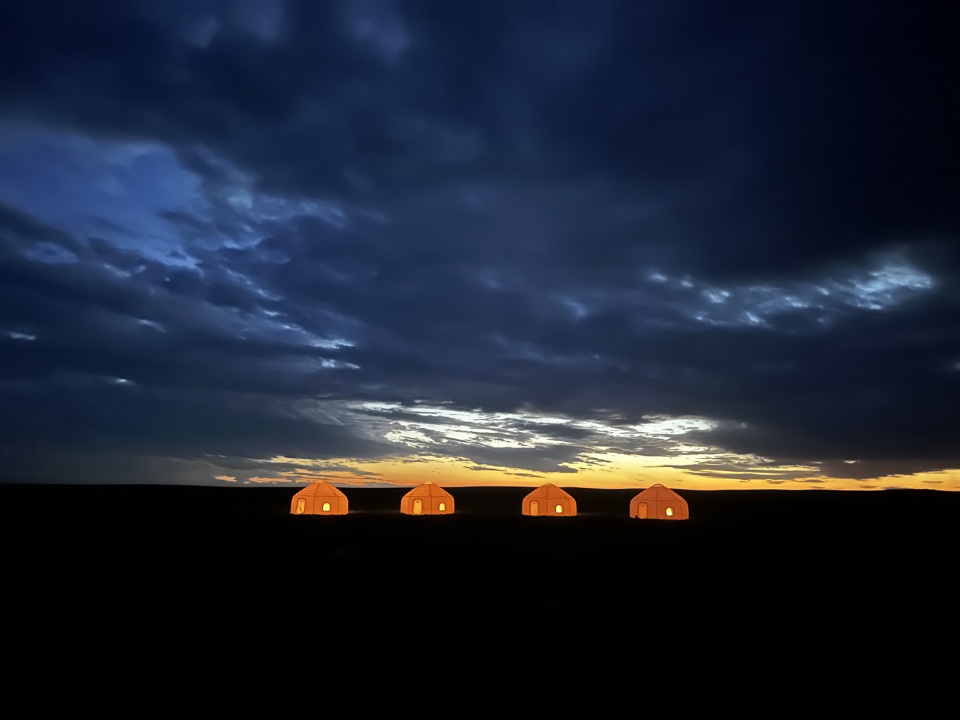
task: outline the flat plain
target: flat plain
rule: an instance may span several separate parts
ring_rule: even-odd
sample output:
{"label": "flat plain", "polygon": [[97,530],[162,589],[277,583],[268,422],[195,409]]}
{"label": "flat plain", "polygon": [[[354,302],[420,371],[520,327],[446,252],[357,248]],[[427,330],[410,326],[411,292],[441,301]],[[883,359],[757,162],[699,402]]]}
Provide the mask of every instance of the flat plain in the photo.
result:
{"label": "flat plain", "polygon": [[747,640],[782,647],[786,641],[829,645],[831,654],[904,632],[923,620],[922,649],[932,648],[957,621],[954,589],[960,494],[931,491],[678,491],[690,504],[686,522],[629,519],[629,500],[637,491],[566,488],[578,501],[577,517],[523,517],[520,501],[532,488],[449,487],[457,503],[454,515],[412,517],[398,512],[405,488],[345,488],[351,513],[337,517],[290,515],[290,501],[297,488],[229,488],[103,484],[96,486],[0,485],[0,522],[6,555],[3,573],[7,614],[38,633],[99,638],[164,637],[171,633],[243,638],[252,643],[290,643],[368,647],[370,641],[443,647],[445,652],[572,643],[600,648],[732,647]]}

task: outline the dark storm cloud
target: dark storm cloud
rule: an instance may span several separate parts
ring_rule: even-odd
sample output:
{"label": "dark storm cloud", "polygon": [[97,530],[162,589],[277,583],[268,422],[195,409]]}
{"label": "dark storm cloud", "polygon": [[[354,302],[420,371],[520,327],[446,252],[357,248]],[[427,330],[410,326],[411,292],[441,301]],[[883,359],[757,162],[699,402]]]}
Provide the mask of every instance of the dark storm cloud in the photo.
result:
{"label": "dark storm cloud", "polygon": [[[118,452],[193,458],[213,453],[239,457],[301,456],[322,457],[374,457],[384,454],[385,445],[346,431],[337,415],[281,401],[277,396],[330,389],[330,351],[304,344],[296,334],[281,338],[267,332],[258,339],[249,318],[239,326],[248,339],[237,339],[232,314],[218,311],[213,283],[199,300],[178,297],[149,281],[151,262],[140,260],[138,273],[120,277],[104,267],[130,267],[129,254],[94,241],[77,245],[75,262],[53,263],[5,253],[0,264],[0,350],[4,371],[0,392],[6,412],[0,415],[5,441],[18,448],[59,444],[77,451],[85,447],[108,447]],[[0,219],[5,247],[15,247],[37,237],[62,241],[55,231],[6,211]]]}
{"label": "dark storm cloud", "polygon": [[711,462],[699,463],[696,467],[670,466],[683,469],[690,474],[705,477],[730,479],[748,482],[760,481],[774,483],[782,483],[788,480],[805,482],[811,477],[819,474],[819,467],[795,467],[783,466],[773,463],[759,463],[761,469],[757,469],[754,465],[747,463],[738,463],[737,462]]}
{"label": "dark storm cloud", "polygon": [[[937,472],[956,467],[960,464],[960,459],[955,455],[940,460],[918,461],[914,460],[890,461],[861,461],[827,462],[820,464],[823,475],[829,478],[850,478],[858,480],[869,480],[887,476],[907,476],[917,473]],[[925,482],[937,483],[942,481],[935,478],[925,479]]]}
{"label": "dark storm cloud", "polygon": [[41,448],[23,448],[18,452],[5,449],[0,450],[0,472],[6,482],[68,484],[122,484],[135,483],[158,484],[211,484],[212,478],[225,472],[214,462],[111,452],[90,451],[76,452],[60,448],[55,452],[48,452],[50,446],[45,445]]}
{"label": "dark storm cloud", "polygon": [[[134,153],[114,153],[86,202],[91,225],[81,227],[35,179],[25,188],[26,162],[59,170],[50,135],[32,140],[30,160],[8,149],[0,180],[0,322],[0,393],[24,411],[1,420],[17,442],[65,442],[170,457],[377,457],[399,447],[381,439],[390,426],[351,400],[509,413],[522,409],[625,427],[655,415],[708,417],[720,423],[710,431],[616,442],[582,426],[515,422],[497,429],[504,443],[533,432],[547,443],[524,449],[449,443],[441,426],[423,449],[491,465],[555,471],[599,443],[627,453],[681,452],[683,442],[797,463],[854,459],[921,469],[955,465],[953,408],[960,406],[960,263],[954,248],[960,232],[955,45],[946,4],[782,2],[765,7],[708,3],[368,2],[131,2],[86,6],[51,0],[0,7],[0,120],[94,138],[80,149],[89,155],[136,140],[154,179],[190,192],[138,188]],[[120,207],[138,207],[150,222],[135,230]],[[392,422],[424,419],[394,412]]]}

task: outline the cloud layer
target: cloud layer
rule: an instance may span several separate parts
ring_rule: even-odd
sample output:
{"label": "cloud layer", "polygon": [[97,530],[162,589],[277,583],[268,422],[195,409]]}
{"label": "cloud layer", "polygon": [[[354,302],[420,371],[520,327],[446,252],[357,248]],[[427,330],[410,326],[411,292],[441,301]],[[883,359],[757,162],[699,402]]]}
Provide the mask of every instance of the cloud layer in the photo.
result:
{"label": "cloud layer", "polygon": [[203,482],[295,470],[272,458],[362,462],[409,456],[443,458],[507,473],[569,473],[614,455],[652,457],[722,481],[779,474],[863,479],[958,468],[956,408],[960,406],[960,295],[957,65],[946,7],[937,4],[784,2],[765,8],[650,2],[537,3],[266,0],[116,3],[92,13],[75,3],[46,0],[0,8],[0,451],[5,479]]}

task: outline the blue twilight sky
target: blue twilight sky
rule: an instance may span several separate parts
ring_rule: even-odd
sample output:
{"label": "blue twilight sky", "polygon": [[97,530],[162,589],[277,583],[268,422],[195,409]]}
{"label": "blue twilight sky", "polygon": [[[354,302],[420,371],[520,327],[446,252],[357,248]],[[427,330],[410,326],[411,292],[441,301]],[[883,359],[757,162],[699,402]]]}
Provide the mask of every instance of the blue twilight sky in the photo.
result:
{"label": "blue twilight sky", "polygon": [[209,483],[326,476],[361,483],[399,482],[386,468],[417,461],[482,471],[483,483],[549,480],[602,486],[645,468],[680,468],[701,487],[765,487],[794,481],[829,487],[960,487],[960,169],[958,19],[949,2],[529,0],[91,0],[37,0],[0,5],[0,480],[14,481]]}

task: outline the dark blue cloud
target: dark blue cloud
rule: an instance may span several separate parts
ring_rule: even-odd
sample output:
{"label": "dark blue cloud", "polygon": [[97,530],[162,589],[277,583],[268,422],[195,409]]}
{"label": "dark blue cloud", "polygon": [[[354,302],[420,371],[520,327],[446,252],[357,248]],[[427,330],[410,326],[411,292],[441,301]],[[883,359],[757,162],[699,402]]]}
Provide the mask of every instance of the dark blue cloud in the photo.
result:
{"label": "dark blue cloud", "polygon": [[[26,410],[2,415],[3,426],[16,443],[177,457],[378,457],[396,448],[354,403],[397,403],[509,413],[522,408],[625,427],[652,415],[708,417],[721,423],[702,438],[723,450],[803,462],[863,459],[928,467],[954,462],[950,414],[960,400],[958,149],[957,65],[947,4],[784,2],[762,7],[747,4],[454,2],[127,2],[97,10],[51,0],[0,7],[0,402]],[[547,449],[456,449],[478,463],[553,470],[603,438],[570,424],[539,433],[559,444]]]}

